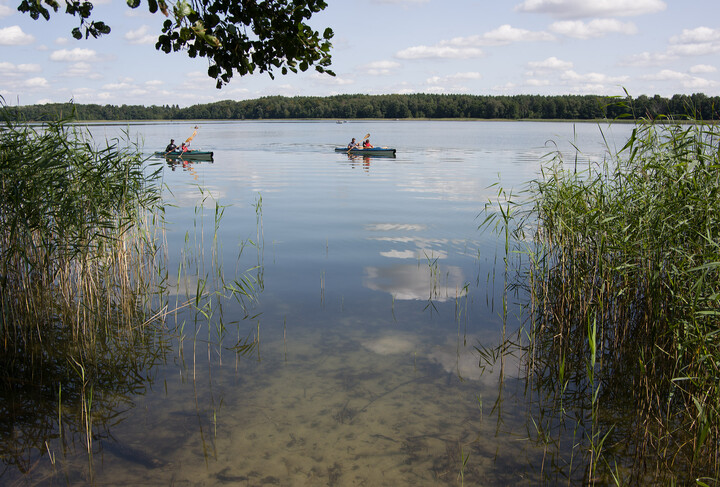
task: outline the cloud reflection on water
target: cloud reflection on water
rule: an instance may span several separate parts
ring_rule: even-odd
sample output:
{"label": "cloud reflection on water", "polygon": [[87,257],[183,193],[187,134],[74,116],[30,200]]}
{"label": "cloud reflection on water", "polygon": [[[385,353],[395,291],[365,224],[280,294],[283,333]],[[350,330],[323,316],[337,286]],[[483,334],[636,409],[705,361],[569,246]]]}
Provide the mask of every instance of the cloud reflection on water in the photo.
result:
{"label": "cloud reflection on water", "polygon": [[[391,249],[379,252],[382,257],[406,260],[413,259],[418,262],[411,264],[395,264],[388,266],[368,266],[364,268],[365,275],[362,283],[368,289],[386,292],[398,300],[422,300],[445,301],[464,295],[465,276],[462,270],[459,266],[443,265],[439,262],[448,258],[447,250],[436,248],[448,244],[448,239],[430,239],[418,236],[397,235],[399,236],[372,236],[370,240],[395,244],[415,245],[415,249]],[[373,223],[364,228],[370,232],[421,232],[428,229],[427,225],[421,224],[393,223]]]}
{"label": "cloud reflection on water", "polygon": [[438,266],[437,269],[421,263],[422,264],[399,264],[386,267],[365,267],[365,276],[362,284],[369,289],[389,293],[397,300],[430,300],[442,302],[464,295],[464,274],[461,268],[456,266]]}

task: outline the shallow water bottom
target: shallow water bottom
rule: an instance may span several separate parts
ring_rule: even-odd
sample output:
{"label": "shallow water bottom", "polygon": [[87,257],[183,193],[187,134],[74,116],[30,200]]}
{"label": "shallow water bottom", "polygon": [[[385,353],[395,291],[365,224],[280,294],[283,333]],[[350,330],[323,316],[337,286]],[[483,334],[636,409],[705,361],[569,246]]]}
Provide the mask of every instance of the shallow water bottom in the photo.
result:
{"label": "shallow water bottom", "polygon": [[[364,332],[339,334],[320,330],[305,333],[303,340],[264,342],[252,357],[210,366],[213,349],[200,350],[200,343],[184,344],[185,354],[195,349],[195,363],[186,359],[177,380],[166,379],[153,385],[155,392],[137,397],[133,408],[125,415],[117,434],[95,434],[92,462],[79,444],[75,455],[69,455],[43,474],[59,483],[90,483],[101,485],[427,485],[435,484],[504,485],[532,478],[533,466],[541,463],[542,451],[516,433],[524,431],[526,419],[516,407],[506,409],[496,401],[501,390],[506,401],[512,401],[519,381],[508,376],[501,384],[498,369],[480,374],[474,348],[450,337],[445,345],[425,346],[410,334],[388,331],[369,339]],[[506,368],[516,376],[517,365]]]}

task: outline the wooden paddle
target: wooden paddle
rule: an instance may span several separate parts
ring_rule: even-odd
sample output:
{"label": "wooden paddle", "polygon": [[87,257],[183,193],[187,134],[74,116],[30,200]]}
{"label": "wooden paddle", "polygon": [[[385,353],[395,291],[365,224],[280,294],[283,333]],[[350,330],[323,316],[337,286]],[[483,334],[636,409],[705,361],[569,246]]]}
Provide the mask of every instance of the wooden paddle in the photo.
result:
{"label": "wooden paddle", "polygon": [[[361,140],[363,141],[369,138],[370,136],[369,132],[368,134],[366,134],[364,138]],[[349,148],[347,152],[350,153],[351,150],[355,149],[355,147],[351,148]],[[360,148],[362,147],[358,147],[356,148]]]}

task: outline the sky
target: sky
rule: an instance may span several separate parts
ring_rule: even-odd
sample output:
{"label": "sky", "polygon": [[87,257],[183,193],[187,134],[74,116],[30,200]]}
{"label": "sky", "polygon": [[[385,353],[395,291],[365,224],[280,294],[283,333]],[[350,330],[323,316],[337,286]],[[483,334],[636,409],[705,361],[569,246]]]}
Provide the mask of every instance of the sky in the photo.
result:
{"label": "sky", "polygon": [[207,73],[208,61],[204,58],[191,59],[183,52],[164,54],[154,47],[164,16],[149,13],[145,1],[136,9],[129,8],[124,0],[94,0],[93,19],[107,22],[113,31],[100,39],[75,40],[70,35],[78,20],[60,11],[47,20],[34,20],[16,10],[21,0],[0,0],[0,94],[9,106],[71,101],[107,105],[178,105],[182,107],[224,100],[244,100],[273,95],[296,96],[327,96],[339,94],[405,94],[414,93],[500,95],[532,94],[543,95],[590,94],[624,96],[625,89],[632,97],[699,93],[720,96],[720,0],[327,0],[328,8],[312,17],[310,24],[321,32],[328,26],[335,31],[332,52],[334,77],[314,71],[284,76],[277,71],[274,81],[267,74],[237,75],[219,91]]}

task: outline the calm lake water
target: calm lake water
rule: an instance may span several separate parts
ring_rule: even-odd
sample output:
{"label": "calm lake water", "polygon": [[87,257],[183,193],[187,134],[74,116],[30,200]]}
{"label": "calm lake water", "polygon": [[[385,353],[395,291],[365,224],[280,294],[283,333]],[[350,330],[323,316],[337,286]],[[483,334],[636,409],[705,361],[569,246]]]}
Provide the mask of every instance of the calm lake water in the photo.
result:
{"label": "calm lake water", "polygon": [[[544,155],[559,148],[571,162],[580,147],[579,164],[602,158],[606,147],[597,124],[498,122],[368,121],[202,122],[191,146],[214,151],[214,161],[172,165],[161,160],[168,204],[166,232],[171,309],[195,298],[198,288],[219,289],[241,279],[254,283],[253,299],[228,299],[212,294],[168,317],[168,337],[126,388],[97,387],[92,455],[89,459],[81,432],[57,437],[58,405],[46,405],[47,437],[34,442],[24,468],[5,462],[5,480],[19,484],[178,485],[501,485],[560,481],[563,467],[537,438],[524,394],[523,363],[511,355],[493,367],[479,367],[479,349],[496,346],[521,324],[520,305],[511,298],[507,322],[503,324],[503,239],[478,229],[485,204],[497,195],[498,186],[520,192],[537,173]],[[171,137],[180,142],[192,133],[195,122],[91,126],[97,140],[126,131],[142,141],[146,154],[164,148]],[[398,157],[355,157],[332,150],[368,133],[374,145],[396,147]],[[608,141],[623,145],[633,126],[602,127]]]}

